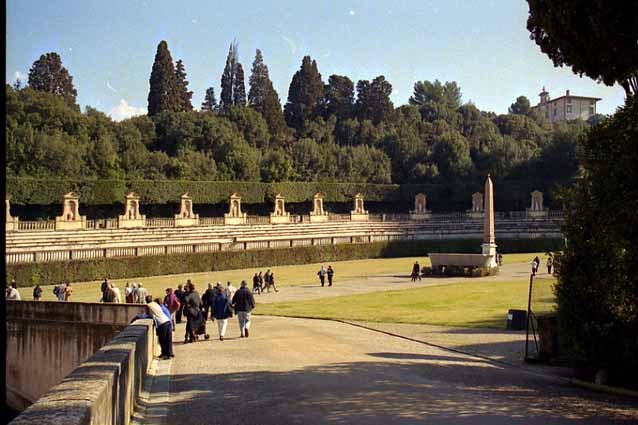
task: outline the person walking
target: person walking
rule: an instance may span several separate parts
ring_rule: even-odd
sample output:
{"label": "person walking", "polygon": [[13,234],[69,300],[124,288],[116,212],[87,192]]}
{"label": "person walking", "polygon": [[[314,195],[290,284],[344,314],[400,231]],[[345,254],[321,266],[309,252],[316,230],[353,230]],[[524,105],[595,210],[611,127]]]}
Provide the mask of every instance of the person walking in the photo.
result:
{"label": "person walking", "polygon": [[63,282],[59,282],[54,288],[54,295],[55,295],[58,302],[62,302],[65,301],[65,286]]}
{"label": "person walking", "polygon": [[146,289],[140,281],[137,285],[135,301],[137,303],[144,303],[145,300],[148,293]]}
{"label": "person walking", "polygon": [[229,301],[232,300],[233,297],[236,291],[236,288],[232,285],[230,281],[228,281],[227,284],[227,286],[225,290],[225,294],[227,298]]}
{"label": "person walking", "polygon": [[417,260],[413,266],[411,276],[411,281],[414,282],[418,279],[419,281],[421,280],[420,273],[420,266],[418,262]]}
{"label": "person walking", "polygon": [[202,312],[202,300],[193,283],[189,281],[187,284],[187,294],[185,298],[186,305],[185,312],[187,319],[185,343],[191,343],[197,341],[200,335],[204,334],[206,340],[210,337],[205,331],[206,322]]}
{"label": "person walking", "polygon": [[328,282],[328,286],[331,287],[333,282],[333,279],[334,271],[331,265],[329,265],[327,271]]}
{"label": "person walking", "polygon": [[73,289],[70,282],[66,282],[64,289],[64,301],[66,302],[70,302],[73,293]]}
{"label": "person walking", "polygon": [[241,337],[248,337],[250,325],[251,313],[255,306],[255,300],[252,293],[248,290],[246,281],[242,279],[240,288],[236,292],[232,300],[232,306],[236,312],[239,324]]}
{"label": "person walking", "polygon": [[263,279],[264,283],[263,289],[267,290],[267,292],[270,292],[270,269],[268,269],[264,275]]}
{"label": "person walking", "polygon": [[37,285],[36,285],[33,291],[33,295],[34,301],[40,301],[41,299],[43,290],[42,289],[39,284]]}
{"label": "person walking", "polygon": [[111,302],[116,303],[121,303],[121,294],[119,289],[116,285],[114,281],[111,284],[111,289],[112,297]]}
{"label": "person walking", "polygon": [[547,260],[546,264],[547,268],[547,272],[550,276],[552,273],[553,259],[554,258],[550,255]]}
{"label": "person walking", "polygon": [[540,262],[539,258],[536,256],[533,260],[531,264],[532,266],[532,276],[535,276],[538,270],[538,265],[539,267]]}
{"label": "person walking", "polygon": [[179,283],[178,288],[175,292],[175,295],[180,303],[180,305],[176,311],[176,323],[180,323],[182,322],[182,318],[185,305],[185,293],[181,284],[180,285]]}
{"label": "person walking", "polygon": [[145,299],[149,312],[155,322],[156,330],[161,349],[160,359],[167,360],[174,356],[172,348],[172,326],[170,318],[166,311],[162,307],[161,300],[157,299],[153,300],[151,295],[147,295]]}
{"label": "person walking", "polygon": [[228,318],[232,316],[232,310],[229,299],[225,296],[225,291],[220,285],[216,287],[216,293],[211,303],[212,309],[212,316],[217,322],[219,337],[220,341],[223,341],[227,326]]}
{"label": "person walking", "polygon": [[326,272],[326,270],[322,264],[317,274],[320,280],[321,286],[324,287]]}
{"label": "person walking", "polygon": [[260,279],[257,272],[255,272],[255,274],[253,277],[253,293],[260,293],[261,289],[259,283],[259,279]]}
{"label": "person walking", "polygon": [[[213,284],[209,282],[207,290],[204,293],[202,297],[203,310],[204,320],[208,320],[209,312],[211,309],[212,300],[214,299],[216,291],[213,288]],[[211,314],[211,319],[213,318]]]}
{"label": "person walking", "polygon": [[17,288],[17,283],[13,279],[9,287],[7,287],[6,292],[6,300],[20,301],[21,297],[19,292]]}
{"label": "person walking", "polygon": [[108,301],[110,289],[110,285],[108,281],[108,277],[105,277],[104,280],[101,285],[102,297],[102,302],[110,302]]}
{"label": "person walking", "polygon": [[125,302],[128,303],[133,303],[133,289],[127,281],[124,289],[125,293]]}
{"label": "person walking", "polygon": [[167,307],[171,317],[172,325],[172,331],[175,332],[176,318],[176,313],[181,306],[181,304],[177,297],[173,292],[173,288],[166,288],[166,295],[164,299],[164,304]]}
{"label": "person walking", "polygon": [[278,292],[278,290],[276,287],[275,283],[274,272],[270,272],[269,279],[269,286],[272,286],[275,292]]}

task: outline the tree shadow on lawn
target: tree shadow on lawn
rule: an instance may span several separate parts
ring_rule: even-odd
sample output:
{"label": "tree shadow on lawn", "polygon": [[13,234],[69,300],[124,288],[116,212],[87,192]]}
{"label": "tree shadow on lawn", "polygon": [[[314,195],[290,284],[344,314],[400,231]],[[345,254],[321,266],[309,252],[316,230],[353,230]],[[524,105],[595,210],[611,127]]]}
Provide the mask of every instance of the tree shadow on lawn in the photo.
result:
{"label": "tree shadow on lawn", "polygon": [[418,354],[372,353],[375,357],[391,359],[392,361],[335,363],[288,371],[264,371],[215,374],[214,371],[171,376],[168,423],[195,424],[341,424],[421,424],[428,420],[441,424],[493,424],[608,423],[638,419],[637,400],[599,394],[568,386],[544,377],[520,374],[519,370],[502,367],[461,356],[430,356]]}

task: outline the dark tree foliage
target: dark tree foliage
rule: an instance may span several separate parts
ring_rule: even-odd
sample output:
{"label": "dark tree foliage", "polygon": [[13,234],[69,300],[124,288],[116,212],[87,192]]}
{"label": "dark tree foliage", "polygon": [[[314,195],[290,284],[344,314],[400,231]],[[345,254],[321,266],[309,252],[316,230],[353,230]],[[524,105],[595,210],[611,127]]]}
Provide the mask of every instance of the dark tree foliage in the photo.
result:
{"label": "dark tree foliage", "polygon": [[235,75],[233,82],[233,104],[236,106],[246,106],[246,96],[243,67],[238,61],[236,64]]}
{"label": "dark tree foliage", "polygon": [[62,62],[60,57],[56,52],[51,52],[40,56],[40,58],[33,63],[28,76],[28,83],[31,88],[35,90],[54,94],[60,96],[70,105],[76,105],[77,92],[73,85],[73,78],[65,67],[62,66]]}
{"label": "dark tree foliage", "polygon": [[561,345],[575,365],[593,373],[600,369],[608,370],[611,382],[635,383],[638,379],[638,279],[636,268],[638,262],[638,175],[638,126],[638,96],[629,96],[625,105],[613,116],[592,127],[581,141],[580,161],[584,171],[583,176],[572,189],[565,194],[567,218],[562,230],[568,243],[559,263],[559,278],[556,287]]}
{"label": "dark tree foliage", "polygon": [[285,121],[279,97],[274,88],[269,76],[268,68],[263,61],[263,57],[261,51],[257,48],[255,59],[253,63],[251,75],[249,80],[250,88],[248,96],[248,103],[257,111],[262,114],[268,125],[271,135],[280,135],[286,132],[287,127]]}
{"label": "dark tree foliage", "polygon": [[179,111],[190,111],[194,109],[191,102],[193,92],[188,90],[188,85],[189,83],[186,79],[187,74],[186,74],[184,66],[182,60],[178,60],[176,63],[175,72],[176,79],[177,93],[179,97]]}
{"label": "dark tree foliage", "polygon": [[367,80],[360,80],[357,84],[357,95],[356,108],[359,119],[364,120],[371,120],[375,125],[380,123],[389,113],[393,111],[394,107],[390,97],[392,90],[392,85],[386,80],[384,76],[378,76],[371,82]]}
{"label": "dark tree foliage", "polygon": [[527,115],[531,109],[530,102],[528,98],[524,96],[519,96],[513,104],[511,104],[507,111],[511,114],[523,115]]}
{"label": "dark tree foliage", "polygon": [[325,119],[335,114],[339,120],[351,118],[354,113],[354,83],[347,76],[331,75],[324,89],[324,110],[323,114]]}
{"label": "dark tree foliage", "polygon": [[569,65],[574,73],[587,76],[603,82],[607,85],[618,83],[624,88],[627,94],[638,93],[638,2],[634,0],[620,1],[592,0],[528,0],[529,10],[527,28],[531,33],[530,37],[553,62],[555,66]]}
{"label": "dark tree foliage", "polygon": [[206,91],[204,101],[202,104],[201,109],[202,111],[215,112],[216,112],[218,108],[217,101],[215,97],[214,89],[213,87],[209,87]]}
{"label": "dark tree foliage", "polygon": [[158,45],[150,78],[150,88],[148,98],[148,115],[152,116],[165,111],[180,111],[180,98],[176,78],[176,74],[172,59],[166,41],[162,40]]}
{"label": "dark tree foliage", "polygon": [[457,127],[460,119],[457,113],[457,111],[461,105],[461,92],[456,82],[447,82],[442,85],[438,79],[433,82],[427,81],[420,81],[415,83],[413,95],[409,100],[410,104],[418,106],[424,120],[431,122],[441,119],[449,123],[454,127]]}
{"label": "dark tree foliage", "polygon": [[236,75],[237,53],[237,46],[233,41],[230,46],[221,80],[220,108],[223,110],[233,105],[233,90],[235,86],[234,80]]}
{"label": "dark tree foliage", "polygon": [[297,130],[301,128],[306,120],[310,119],[317,115],[323,98],[324,85],[317,67],[316,61],[312,60],[310,56],[304,56],[301,67],[293,76],[289,89],[288,100],[284,108],[285,119],[288,125]]}

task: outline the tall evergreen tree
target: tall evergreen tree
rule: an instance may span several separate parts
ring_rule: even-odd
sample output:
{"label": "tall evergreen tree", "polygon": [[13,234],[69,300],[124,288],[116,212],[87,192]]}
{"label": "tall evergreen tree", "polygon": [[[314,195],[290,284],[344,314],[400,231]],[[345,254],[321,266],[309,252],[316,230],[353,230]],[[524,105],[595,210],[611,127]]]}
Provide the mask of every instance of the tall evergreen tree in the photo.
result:
{"label": "tall evergreen tree", "polygon": [[176,81],[177,93],[179,97],[179,111],[192,111],[193,107],[191,101],[193,92],[188,90],[188,85],[189,83],[186,79],[187,74],[186,74],[184,66],[181,59],[176,62],[175,73]]}
{"label": "tall evergreen tree", "polygon": [[218,107],[213,87],[209,87],[206,91],[204,101],[201,107],[201,111],[208,111],[213,112],[217,111]]}
{"label": "tall evergreen tree", "polygon": [[250,88],[248,96],[248,102],[256,111],[260,112],[268,124],[269,129],[272,135],[281,133],[286,127],[279,97],[274,88],[271,80],[270,80],[267,66],[263,62],[262,52],[257,48],[255,59],[253,63],[251,75],[249,80]]}
{"label": "tall evergreen tree", "polygon": [[221,79],[220,109],[224,110],[233,105],[233,92],[235,72],[237,59],[236,48],[236,43],[232,42],[229,49],[224,70]]}
{"label": "tall evergreen tree", "polygon": [[233,104],[237,106],[246,106],[246,95],[244,79],[244,74],[242,64],[236,61],[235,74],[233,84]]}
{"label": "tall evergreen tree", "polygon": [[45,55],[41,55],[39,59],[35,61],[29,71],[28,82],[29,86],[35,90],[51,93],[58,95],[65,99],[66,103],[70,105],[75,105],[76,101],[77,93],[72,81],[73,77],[69,74],[67,69],[62,66],[62,62],[60,56],[54,52],[50,52]]}
{"label": "tall evergreen tree", "polygon": [[361,120],[369,119],[376,125],[384,119],[386,115],[394,109],[393,103],[390,99],[390,95],[392,91],[392,85],[386,80],[384,76],[378,76],[371,82],[367,80],[360,80],[357,84],[357,100],[356,104],[358,115]]}
{"label": "tall evergreen tree", "polygon": [[166,41],[162,40],[158,45],[150,78],[150,88],[148,98],[148,115],[152,116],[164,111],[176,111],[180,110],[180,101],[177,86],[176,72],[173,63]]}
{"label": "tall evergreen tree", "polygon": [[326,119],[332,115],[336,115],[338,119],[346,119],[350,117],[353,111],[354,103],[354,83],[347,76],[331,75],[324,90],[324,116]]}
{"label": "tall evergreen tree", "polygon": [[296,129],[300,129],[303,125],[304,121],[317,115],[319,106],[323,98],[324,86],[316,62],[309,56],[304,56],[300,70],[295,73],[293,77],[289,88],[288,101],[284,108],[285,118],[288,125]]}

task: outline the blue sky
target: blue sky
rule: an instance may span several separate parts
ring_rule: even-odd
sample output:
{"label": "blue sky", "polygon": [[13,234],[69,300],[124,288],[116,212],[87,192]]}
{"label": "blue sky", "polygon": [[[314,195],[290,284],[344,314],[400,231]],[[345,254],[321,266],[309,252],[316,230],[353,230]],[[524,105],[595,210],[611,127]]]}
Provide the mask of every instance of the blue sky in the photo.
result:
{"label": "blue sky", "polygon": [[42,53],[57,51],[74,79],[80,106],[90,105],[119,119],[146,110],[150,73],[158,41],[166,40],[174,60],[183,59],[193,95],[193,105],[199,109],[207,87],[214,86],[218,98],[220,79],[229,45],[235,39],[239,44],[239,56],[246,74],[246,86],[256,47],[261,49],[276,90],[285,104],[290,81],[305,54],[315,59],[325,82],[331,74],[347,75],[354,81],[384,75],[393,86],[392,99],[396,106],[407,103],[415,81],[426,80],[456,81],[461,87],[464,102],[472,100],[480,109],[504,113],[517,96],[525,94],[535,105],[543,85],[553,97],[562,96],[568,88],[573,95],[600,97],[598,112],[611,113],[624,102],[624,92],[619,86],[609,87],[574,75],[569,68],[556,68],[529,38],[526,23],[528,8],[525,0],[404,0],[382,1],[373,0],[313,1],[295,0],[259,1],[193,1],[113,0],[109,1],[9,0],[7,6],[7,41],[6,82],[14,81],[17,75],[25,79],[31,65]]}

